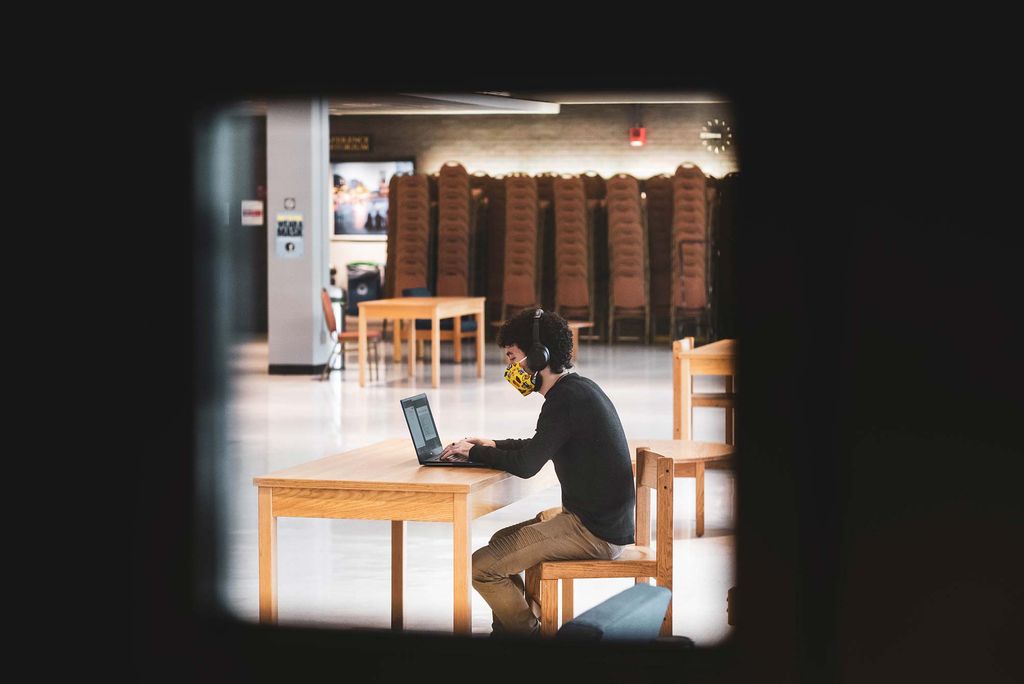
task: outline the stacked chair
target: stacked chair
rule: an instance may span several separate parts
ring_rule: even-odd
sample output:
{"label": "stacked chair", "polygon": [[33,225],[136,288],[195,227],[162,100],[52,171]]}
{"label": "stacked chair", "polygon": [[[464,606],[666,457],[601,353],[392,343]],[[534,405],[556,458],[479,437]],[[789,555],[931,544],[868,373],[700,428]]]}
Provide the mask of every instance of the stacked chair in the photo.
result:
{"label": "stacked chair", "polygon": [[485,296],[488,292],[488,252],[491,241],[491,237],[488,232],[489,224],[487,211],[488,207],[488,185],[491,181],[490,176],[484,172],[477,171],[469,176],[469,184],[473,213],[472,226],[473,234],[472,277],[471,292],[478,296]]}
{"label": "stacked chair", "polygon": [[609,270],[608,265],[607,218],[605,210],[606,180],[595,171],[585,171],[580,177],[583,182],[587,205],[591,213],[592,222],[592,261],[594,268],[591,278],[594,284],[593,313],[596,326],[591,335],[593,339],[608,339],[606,330],[607,316]]}
{"label": "stacked chair", "polygon": [[505,221],[503,282],[500,320],[507,320],[510,311],[514,312],[524,308],[537,305],[540,300],[538,289],[542,269],[541,256],[542,239],[538,219],[538,193],[535,179],[525,174],[515,174],[505,177]]}
{"label": "stacked chair", "polygon": [[[648,179],[644,184],[649,247],[648,252],[650,283],[651,327],[652,341],[658,340],[667,341],[671,339],[671,329],[672,235],[673,189],[672,178],[665,173]],[[663,322],[664,338],[658,336],[659,322]]]}
{"label": "stacked chair", "polygon": [[639,184],[635,178],[626,174],[618,174],[608,180],[606,196],[609,262],[608,339],[614,343],[617,335],[615,324],[625,319],[639,319],[643,327],[640,334],[629,338],[634,340],[648,342],[650,326],[650,307],[648,295],[648,264],[646,224],[641,206]]}
{"label": "stacked chair", "polygon": [[708,289],[709,256],[707,222],[707,180],[701,169],[693,164],[684,163],[678,167],[672,180],[673,184],[672,261],[672,279],[670,323],[673,339],[683,336],[677,325],[681,326],[689,321],[706,330],[710,322],[710,301]]}
{"label": "stacked chair", "polygon": [[486,317],[488,321],[502,320],[502,306],[505,272],[506,195],[505,178],[500,175],[489,179],[486,187],[485,208],[487,232],[486,273]]}
{"label": "stacked chair", "polygon": [[577,176],[566,175],[558,178],[553,182],[554,216],[554,301],[553,310],[566,319],[593,320],[593,270],[591,246],[593,242],[591,226],[583,181]]}
{"label": "stacked chair", "polygon": [[740,173],[733,172],[718,180],[714,229],[710,231],[715,247],[713,254],[716,266],[712,292],[716,335],[720,338],[735,339],[738,335],[735,317],[736,306],[735,301],[735,238],[737,230],[737,206],[738,208]]}
{"label": "stacked chair", "polygon": [[[542,237],[542,262],[548,264],[555,264],[554,205],[554,184],[559,177],[558,173],[547,172],[534,175],[537,185],[539,216],[539,233]],[[540,294],[541,299],[537,302],[546,310],[554,310],[555,272],[549,268],[541,271]]]}
{"label": "stacked chair", "polygon": [[[437,178],[437,227],[436,296],[471,296],[472,273],[474,202],[470,191],[469,176],[465,168],[456,162],[447,162],[441,169]],[[464,337],[475,337],[477,322],[471,318],[461,318],[460,331],[454,331],[454,319],[441,320],[440,341],[449,340],[455,342],[455,360],[461,362],[461,342]],[[422,345],[432,337],[432,328],[430,320],[416,320],[417,340]],[[407,287],[400,290],[402,296],[431,296],[430,288],[423,287]]]}
{"label": "stacked chair", "polygon": [[395,238],[395,252],[393,270],[393,292],[400,292],[405,289],[419,287],[429,287],[431,266],[428,259],[431,249],[431,212],[428,181],[426,174],[410,174],[398,177],[395,200],[396,209]]}

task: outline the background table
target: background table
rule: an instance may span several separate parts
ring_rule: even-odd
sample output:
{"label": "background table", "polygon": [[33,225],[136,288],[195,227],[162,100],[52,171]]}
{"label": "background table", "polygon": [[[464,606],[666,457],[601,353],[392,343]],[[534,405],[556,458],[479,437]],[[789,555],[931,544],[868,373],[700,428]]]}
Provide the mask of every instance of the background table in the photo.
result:
{"label": "background table", "polygon": [[696,536],[704,535],[704,481],[705,465],[711,462],[729,461],[735,454],[735,447],[727,444],[694,441],[690,440],[636,439],[627,439],[630,455],[635,470],[636,449],[643,447],[658,456],[666,456],[674,459],[674,477],[694,477],[696,481]]}
{"label": "background table", "polygon": [[[432,323],[431,358],[431,375],[432,387],[438,387],[440,363],[440,319],[454,318],[453,330],[461,331],[461,315],[475,315],[477,319],[476,342],[477,364],[477,376],[482,378],[484,365],[484,297],[401,297],[358,302],[359,316],[359,385],[364,388],[367,347],[366,335],[368,318],[376,318],[409,321],[408,356],[410,378],[415,372],[416,336],[415,319],[430,319]],[[395,324],[394,342],[396,349],[400,346],[397,323]]]}
{"label": "background table", "polygon": [[531,479],[522,479],[502,471],[486,468],[420,467],[409,438],[389,440],[253,478],[253,484],[259,488],[259,622],[277,622],[277,517],[292,517],[391,520],[392,593],[392,629],[403,629],[404,556],[406,521],[450,522],[453,526],[454,556],[453,560],[454,590],[453,623],[455,632],[471,632],[471,521],[558,483],[551,462]]}

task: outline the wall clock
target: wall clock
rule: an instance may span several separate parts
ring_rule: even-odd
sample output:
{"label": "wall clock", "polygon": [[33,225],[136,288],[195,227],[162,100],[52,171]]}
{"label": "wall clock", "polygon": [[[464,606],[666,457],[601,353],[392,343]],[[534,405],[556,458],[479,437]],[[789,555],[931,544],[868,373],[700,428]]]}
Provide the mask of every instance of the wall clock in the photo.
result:
{"label": "wall clock", "polygon": [[702,144],[710,151],[718,155],[732,145],[733,139],[732,129],[724,120],[715,119],[708,120],[701,130],[700,137]]}

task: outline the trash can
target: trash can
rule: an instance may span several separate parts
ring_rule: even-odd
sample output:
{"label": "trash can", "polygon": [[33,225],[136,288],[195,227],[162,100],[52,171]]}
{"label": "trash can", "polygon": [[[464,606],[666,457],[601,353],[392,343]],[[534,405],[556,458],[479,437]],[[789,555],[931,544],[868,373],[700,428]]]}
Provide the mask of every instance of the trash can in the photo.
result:
{"label": "trash can", "polygon": [[380,264],[369,262],[352,262],[347,264],[348,291],[346,314],[351,315],[358,315],[358,302],[379,299],[381,294],[381,281]]}

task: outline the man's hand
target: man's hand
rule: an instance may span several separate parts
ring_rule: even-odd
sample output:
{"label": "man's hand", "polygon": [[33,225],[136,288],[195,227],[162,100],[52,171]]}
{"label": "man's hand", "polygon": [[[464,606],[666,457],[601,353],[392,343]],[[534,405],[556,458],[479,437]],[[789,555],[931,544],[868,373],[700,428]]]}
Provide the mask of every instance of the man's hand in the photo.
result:
{"label": "man's hand", "polygon": [[439,458],[445,461],[467,461],[469,456],[469,451],[473,446],[478,445],[494,447],[496,442],[484,438],[475,437],[471,438],[462,438],[464,439],[446,446]]}
{"label": "man's hand", "polygon": [[444,461],[467,461],[470,449],[476,445],[466,439],[447,445],[439,458]]}

